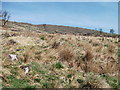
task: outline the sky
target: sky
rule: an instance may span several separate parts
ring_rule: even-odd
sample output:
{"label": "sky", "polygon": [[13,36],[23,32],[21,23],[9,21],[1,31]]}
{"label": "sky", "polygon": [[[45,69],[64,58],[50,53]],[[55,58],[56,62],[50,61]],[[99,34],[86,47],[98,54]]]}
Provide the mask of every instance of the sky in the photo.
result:
{"label": "sky", "polygon": [[35,24],[44,24],[61,25],[70,26],[86,28],[90,29],[94,29],[98,30],[101,28],[102,28],[104,32],[109,32],[109,30],[113,28],[115,31],[115,33],[118,33],[118,3],[116,2],[2,2],[2,10],[5,10],[9,12],[11,16],[10,20],[13,21],[30,23]]}

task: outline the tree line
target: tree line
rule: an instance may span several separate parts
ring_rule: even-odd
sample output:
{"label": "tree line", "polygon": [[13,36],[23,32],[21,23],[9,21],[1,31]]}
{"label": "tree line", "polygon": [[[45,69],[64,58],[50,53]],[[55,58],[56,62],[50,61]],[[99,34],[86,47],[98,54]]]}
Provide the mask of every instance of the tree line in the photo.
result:
{"label": "tree line", "polygon": [[[114,29],[110,29],[110,31],[108,31],[112,34],[114,34],[115,30]],[[99,29],[100,34],[104,33],[103,32],[102,28]]]}

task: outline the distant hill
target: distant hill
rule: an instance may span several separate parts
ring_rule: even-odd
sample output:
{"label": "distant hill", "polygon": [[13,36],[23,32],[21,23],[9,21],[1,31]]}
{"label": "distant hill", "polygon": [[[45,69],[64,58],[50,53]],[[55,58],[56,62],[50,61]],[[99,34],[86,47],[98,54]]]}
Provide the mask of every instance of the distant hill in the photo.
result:
{"label": "distant hill", "polygon": [[68,34],[83,35],[89,36],[88,35],[92,36],[90,35],[95,36],[103,36],[112,37],[110,36],[115,37],[120,36],[116,34],[112,35],[110,33],[106,33],[104,32],[100,33],[100,32],[95,30],[82,28],[78,27],[65,26],[57,25],[51,25],[45,24],[35,25],[27,23],[17,22],[9,21],[7,25],[7,27],[11,28],[11,30],[27,30],[34,31],[39,33],[44,32],[53,33]]}

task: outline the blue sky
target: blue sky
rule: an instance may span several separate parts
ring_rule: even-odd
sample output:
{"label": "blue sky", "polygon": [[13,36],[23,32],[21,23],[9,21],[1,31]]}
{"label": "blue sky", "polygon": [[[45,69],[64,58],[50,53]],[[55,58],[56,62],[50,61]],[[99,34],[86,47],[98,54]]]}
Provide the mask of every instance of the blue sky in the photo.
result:
{"label": "blue sky", "polygon": [[2,8],[3,10],[7,10],[11,15],[11,16],[10,20],[14,21],[31,23],[34,24],[49,24],[58,25],[75,26],[80,27],[93,29],[97,28],[98,29],[102,28],[105,32],[109,32],[109,29],[113,28],[117,34],[118,30],[118,3],[116,2],[3,2],[2,4]]}

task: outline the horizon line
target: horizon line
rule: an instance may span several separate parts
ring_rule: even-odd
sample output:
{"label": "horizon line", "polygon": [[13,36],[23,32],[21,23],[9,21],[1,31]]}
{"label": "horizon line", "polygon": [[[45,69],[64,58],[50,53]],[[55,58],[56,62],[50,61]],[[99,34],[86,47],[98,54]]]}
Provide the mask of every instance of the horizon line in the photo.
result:
{"label": "horizon line", "polygon": [[[51,25],[64,26],[68,27],[67,26],[69,27],[73,27],[86,29],[98,31],[100,31],[100,29],[102,29],[103,31],[101,31],[105,33],[109,33],[111,32],[104,31],[105,30],[101,28],[95,28],[82,26],[69,25],[61,24],[52,24],[48,23],[48,24],[47,23],[43,23],[37,24],[28,22],[16,21],[9,20],[9,22],[13,22],[26,24],[37,25],[44,25],[44,24],[48,25]],[[113,33],[119,35],[120,35],[118,32]],[[1,18],[0,20],[2,20]],[[112,28],[111,27],[111,29],[112,29]]]}

